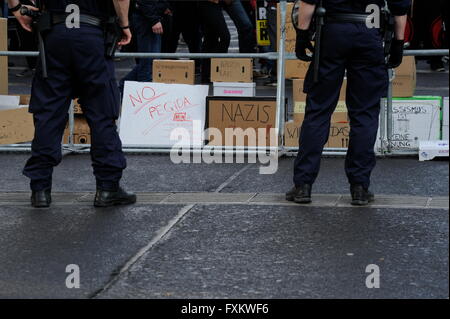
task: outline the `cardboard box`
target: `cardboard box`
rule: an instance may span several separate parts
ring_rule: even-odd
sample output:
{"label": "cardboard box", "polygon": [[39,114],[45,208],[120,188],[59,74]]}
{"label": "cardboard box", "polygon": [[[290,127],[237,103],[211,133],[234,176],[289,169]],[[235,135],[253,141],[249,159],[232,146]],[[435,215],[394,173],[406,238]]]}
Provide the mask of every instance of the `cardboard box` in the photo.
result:
{"label": "cardboard box", "polygon": [[413,76],[396,76],[396,77],[393,81],[393,97],[413,97],[415,93],[417,80],[415,75],[411,75]]}
{"label": "cardboard box", "polygon": [[214,96],[220,96],[243,97],[256,97],[256,83],[229,82],[214,82]]}
{"label": "cardboard box", "polygon": [[[207,128],[217,128],[222,133],[222,140],[215,140],[210,137],[205,137],[210,141],[209,145],[232,146],[278,146],[278,137],[272,129],[276,127],[276,99],[271,97],[243,98],[207,97],[207,120],[208,118]],[[239,135],[242,139],[240,141],[235,137],[225,135],[226,129],[240,129],[244,130],[251,129],[253,136],[253,140],[249,140],[248,136]],[[258,129],[264,129],[266,137],[265,141],[258,141]]]}
{"label": "cardboard box", "polygon": [[[76,118],[75,116],[74,127],[74,144],[91,144],[91,133],[90,128],[86,120],[83,116],[77,116]],[[66,144],[70,143],[69,142],[69,137],[70,133],[69,122],[66,124],[66,128],[64,132],[63,142]]]}
{"label": "cardboard box", "polygon": [[79,114],[83,114],[82,108],[81,107],[78,101],[78,99],[76,99],[73,101],[74,105],[74,114],[81,115]]}
{"label": "cardboard box", "polygon": [[[8,57],[0,57],[0,94],[4,95],[8,95]],[[8,33],[7,19],[3,18],[0,18],[0,51],[8,51],[8,37],[7,33]]]}
{"label": "cardboard box", "polygon": [[[329,139],[325,147],[328,148],[348,148],[349,144],[350,123],[348,121],[345,116],[342,121],[332,121],[330,129]],[[287,147],[299,147],[299,140],[301,129],[301,124],[297,121],[290,121],[285,123],[285,127],[284,144]]]}
{"label": "cardboard box", "polygon": [[405,56],[403,59],[402,64],[397,68],[395,70],[396,75],[401,76],[409,76],[414,73],[416,73],[416,61],[414,56]]}
{"label": "cardboard box", "polygon": [[[285,79],[304,79],[308,70],[310,63],[298,60],[286,60]],[[293,3],[287,3],[286,28],[286,36],[285,47],[287,53],[295,53],[296,37],[296,31],[294,26],[292,22],[292,15]],[[278,3],[277,26],[277,42],[276,46],[278,52],[278,48],[281,36],[281,15]]]}
{"label": "cardboard box", "polygon": [[350,122],[346,122],[342,121],[344,122],[337,122],[331,123],[330,133],[327,145],[324,147],[329,148],[348,148],[349,146],[350,126]]}
{"label": "cardboard box", "polygon": [[[73,143],[76,144],[88,145],[91,144],[91,135],[89,134],[74,134],[74,139]],[[68,131],[65,131],[63,142],[64,144],[68,144],[69,142],[69,135]]]}
{"label": "cardboard box", "polygon": [[[90,128],[85,117],[81,116],[77,116],[76,118],[75,116],[74,127],[74,134],[82,134],[82,135],[86,134],[90,134]],[[66,125],[66,128],[68,131],[69,127],[69,121]]]}
{"label": "cardboard box", "polygon": [[285,77],[287,79],[305,79],[310,65],[310,62],[306,62],[299,60],[286,60],[286,64]]}
{"label": "cardboard box", "polygon": [[229,58],[225,59],[211,59],[211,82],[236,82],[253,83],[253,59],[236,59]]}
{"label": "cardboard box", "polygon": [[415,91],[417,83],[417,72],[416,68],[415,57],[409,56],[404,57],[403,63],[395,70],[395,77],[393,80],[393,97],[410,97],[414,96]]}
{"label": "cardboard box", "polygon": [[178,84],[184,84],[195,85],[195,61],[191,60],[153,60],[153,82],[157,83]]}
{"label": "cardboard box", "polygon": [[[332,116],[329,139],[326,148],[347,148],[349,141],[350,124],[348,118],[348,111],[344,101],[340,101],[337,106],[335,111]],[[306,102],[297,102],[294,111],[294,121],[286,122],[285,131],[285,147],[298,147],[301,126],[304,120]]]}
{"label": "cardboard box", "polygon": [[285,123],[284,136],[284,145],[287,147],[298,147],[299,145],[299,139],[301,126],[298,122],[294,121],[290,121]]}
{"label": "cardboard box", "polygon": [[28,106],[30,104],[31,96],[32,95],[22,95],[18,96],[20,97],[20,105],[24,105]]}
{"label": "cardboard box", "polygon": [[89,134],[74,134],[74,144],[91,144],[91,135]]}
{"label": "cardboard box", "polygon": [[26,103],[26,99],[19,96],[0,96],[0,145],[23,143],[32,141],[34,136],[34,126],[32,114],[28,113],[28,105],[21,105],[21,101]]}
{"label": "cardboard box", "polygon": [[[333,114],[332,117],[331,121],[334,122],[338,122],[347,121],[348,119],[348,112],[347,108],[346,103],[345,101],[339,101]],[[306,102],[296,102],[294,106],[294,121],[295,121],[301,124],[303,122],[305,113],[306,106]]]}
{"label": "cardboard box", "polygon": [[[304,87],[304,79],[294,79],[293,82],[293,101],[296,102],[305,102],[306,100],[306,95],[303,91]],[[347,80],[345,79],[344,79],[342,87],[341,88],[339,101],[345,101],[346,97],[347,84]]]}
{"label": "cardboard box", "polygon": [[[285,42],[286,52],[291,53],[295,52],[296,38],[296,30],[292,22],[292,12],[294,4],[292,3],[287,3],[286,26],[286,40]],[[281,35],[281,15],[280,4],[278,4],[277,11],[277,50],[280,41]]]}

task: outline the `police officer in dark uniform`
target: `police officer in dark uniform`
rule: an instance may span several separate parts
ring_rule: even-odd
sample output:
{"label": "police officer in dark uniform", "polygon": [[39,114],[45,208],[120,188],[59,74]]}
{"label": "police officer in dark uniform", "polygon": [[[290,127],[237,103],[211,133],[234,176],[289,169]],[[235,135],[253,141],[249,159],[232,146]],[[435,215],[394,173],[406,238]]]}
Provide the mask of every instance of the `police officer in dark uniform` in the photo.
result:
{"label": "police officer in dark uniform", "polygon": [[295,162],[294,177],[295,187],[286,194],[286,199],[300,203],[310,203],[312,186],[318,176],[322,152],[329,135],[331,117],[336,107],[345,73],[348,85],[346,102],[351,126],[349,146],[345,164],[346,173],[351,186],[352,204],[363,206],[374,200],[374,196],[369,190],[371,173],[375,166],[376,160],[374,150],[379,123],[380,99],[387,95],[388,81],[388,68],[394,68],[400,65],[403,56],[404,34],[407,13],[411,4],[411,0],[386,0],[394,20],[395,36],[391,46],[389,59],[387,64],[382,33],[374,24],[367,24],[368,17],[373,12],[367,10],[369,5],[377,5],[377,8],[384,8],[386,4],[385,0],[302,0],[300,4],[297,36],[296,55],[301,60],[310,61],[316,58],[309,55],[307,50],[313,48],[309,29],[315,13],[319,8],[324,15],[319,60],[316,70],[312,62],[306,77],[304,91],[307,95],[305,118],[301,129],[299,151]]}
{"label": "police officer in dark uniform", "polygon": [[[42,0],[40,5],[41,13],[47,13],[48,20],[46,24],[47,30],[42,34],[45,51],[45,56],[41,50],[40,60],[46,62],[46,70],[40,62],[33,83],[30,110],[34,117],[35,135],[32,145],[32,155],[24,169],[24,174],[31,179],[32,207],[49,207],[51,202],[52,175],[53,169],[62,161],[61,144],[62,137],[68,118],[68,111],[73,98],[78,97],[91,130],[92,140],[91,156],[97,184],[97,191],[94,204],[97,207],[136,203],[136,196],[123,190],[119,185],[126,162],[115,122],[119,114],[120,105],[118,88],[116,83],[113,59],[106,54],[105,33],[105,21],[111,15],[117,15],[118,23],[116,30],[118,45],[127,45],[131,39],[128,23],[129,0],[75,0],[71,1],[57,0]],[[18,0],[8,0],[10,8],[20,23],[26,30],[31,31],[32,19],[25,15]],[[68,21],[73,23],[77,20],[69,17],[74,4],[79,8],[79,25],[68,25]],[[28,7],[32,11],[38,12],[38,8]]]}

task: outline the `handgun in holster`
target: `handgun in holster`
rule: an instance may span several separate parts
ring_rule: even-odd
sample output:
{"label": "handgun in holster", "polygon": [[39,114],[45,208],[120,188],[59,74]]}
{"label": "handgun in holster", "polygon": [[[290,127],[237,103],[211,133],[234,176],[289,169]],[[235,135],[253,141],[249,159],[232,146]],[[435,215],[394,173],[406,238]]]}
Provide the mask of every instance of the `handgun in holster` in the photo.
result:
{"label": "handgun in holster", "polygon": [[118,43],[123,36],[123,32],[120,26],[118,17],[109,17],[104,24],[105,28],[105,46],[106,50],[105,54],[107,58],[113,58],[118,48]]}

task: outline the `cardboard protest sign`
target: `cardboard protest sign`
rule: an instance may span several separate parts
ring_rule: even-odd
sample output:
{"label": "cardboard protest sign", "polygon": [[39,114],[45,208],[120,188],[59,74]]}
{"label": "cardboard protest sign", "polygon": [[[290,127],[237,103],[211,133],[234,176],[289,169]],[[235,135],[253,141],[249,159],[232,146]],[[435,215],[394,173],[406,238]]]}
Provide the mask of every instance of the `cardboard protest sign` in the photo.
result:
{"label": "cardboard protest sign", "polygon": [[391,143],[394,150],[419,150],[419,141],[435,141],[440,139],[441,113],[442,97],[415,97],[413,98],[398,98],[394,99],[392,108],[393,112],[393,120],[392,124],[393,128],[393,134]]}
{"label": "cardboard protest sign", "polygon": [[[208,115],[208,128],[218,130],[221,134],[221,138],[208,136],[209,145],[216,146],[277,146],[278,140],[274,130],[277,126],[276,123],[277,103],[275,98],[269,97],[208,97],[207,101]],[[259,130],[263,131],[263,140],[260,141]],[[228,130],[235,130],[230,132],[233,136],[226,135]]]}
{"label": "cardboard protest sign", "polygon": [[[176,144],[186,146],[192,145],[197,146],[203,145],[203,134],[206,112],[206,99],[209,90],[209,86],[177,84],[126,82],[125,86],[120,124],[120,136],[124,145],[130,146],[150,146],[171,147]],[[177,129],[186,130],[190,135],[190,140],[180,144],[179,140],[171,140],[171,133]]]}

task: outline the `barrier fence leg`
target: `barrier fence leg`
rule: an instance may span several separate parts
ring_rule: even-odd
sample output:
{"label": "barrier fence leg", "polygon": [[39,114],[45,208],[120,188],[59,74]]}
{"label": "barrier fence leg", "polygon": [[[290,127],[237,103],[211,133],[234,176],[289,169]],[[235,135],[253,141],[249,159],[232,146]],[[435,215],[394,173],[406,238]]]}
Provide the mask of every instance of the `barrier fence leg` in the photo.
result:
{"label": "barrier fence leg", "polygon": [[379,152],[381,156],[385,156],[386,147],[385,149],[386,141],[386,107],[387,99],[383,98],[380,103],[380,122],[379,126],[380,130],[380,137],[379,137],[381,144],[380,142],[380,147]]}
{"label": "barrier fence leg", "polygon": [[68,141],[70,153],[71,151],[72,153],[75,149],[74,144],[74,130],[75,122],[74,107],[74,103],[72,100],[69,110],[69,139]]}
{"label": "barrier fence leg", "polygon": [[280,38],[278,46],[278,55],[277,68],[278,66],[277,75],[277,112],[276,121],[278,128],[278,139],[280,144],[278,149],[283,153],[284,145],[285,110],[285,63],[286,49],[285,45],[286,39],[286,24],[287,8],[287,4],[286,0],[280,0],[280,12],[278,13],[281,17],[280,29]]}
{"label": "barrier fence leg", "polygon": [[386,107],[387,107],[386,112],[386,123],[387,147],[387,153],[392,156],[392,148],[393,126],[393,86],[394,72],[391,68],[389,71],[389,83],[387,100]]}

